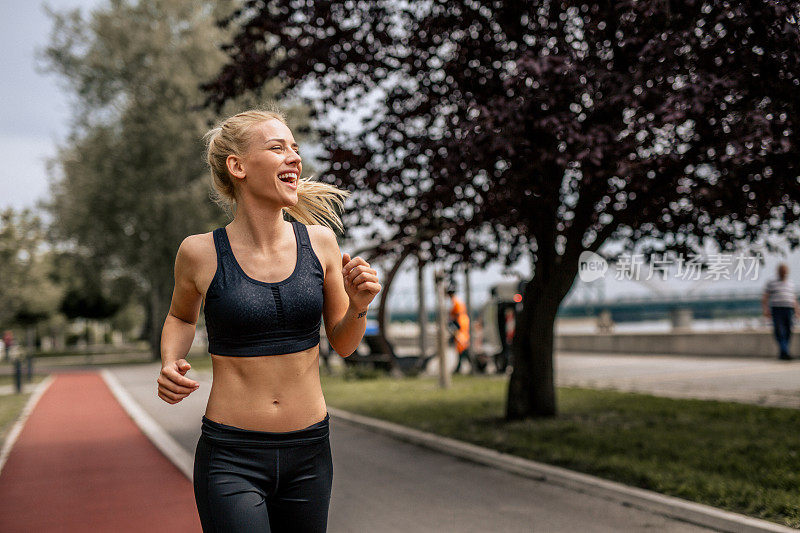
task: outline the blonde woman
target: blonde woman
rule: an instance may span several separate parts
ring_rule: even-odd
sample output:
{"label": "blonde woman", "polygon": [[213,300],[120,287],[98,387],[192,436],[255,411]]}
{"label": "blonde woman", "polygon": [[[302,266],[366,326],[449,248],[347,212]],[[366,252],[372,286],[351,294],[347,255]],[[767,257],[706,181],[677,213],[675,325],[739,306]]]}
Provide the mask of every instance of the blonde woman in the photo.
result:
{"label": "blonde woman", "polygon": [[[209,233],[187,237],[178,250],[175,267],[175,288],[161,337],[162,367],[158,381],[158,396],[169,404],[178,403],[200,386],[185,375],[191,366],[185,359],[193,339],[200,308],[203,302],[214,376],[195,456],[194,490],[203,531],[247,532],[264,531],[320,532],[326,530],[333,472],[329,440],[329,418],[319,379],[319,334],[322,317],[331,347],[344,358],[354,352],[365,331],[367,307],[381,288],[376,272],[363,258],[341,255],[332,227],[342,227],[336,211],[348,193],[327,184],[301,179],[302,165],[297,144],[281,111],[252,110],[230,117],[208,133],[207,157],[217,197],[233,205],[235,216],[229,225]],[[284,211],[300,222],[284,221]]]}

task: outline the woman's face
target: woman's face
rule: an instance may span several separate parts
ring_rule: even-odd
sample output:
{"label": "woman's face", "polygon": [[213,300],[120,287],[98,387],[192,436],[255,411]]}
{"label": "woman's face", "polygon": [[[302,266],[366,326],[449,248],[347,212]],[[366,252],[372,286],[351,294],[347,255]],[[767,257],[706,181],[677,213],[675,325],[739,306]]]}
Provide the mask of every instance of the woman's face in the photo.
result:
{"label": "woman's face", "polygon": [[283,206],[293,206],[298,202],[297,191],[298,182],[302,169],[302,165],[298,146],[289,128],[279,120],[271,119],[251,127],[251,136],[249,149],[241,161],[245,177],[240,183],[241,188],[240,192]]}

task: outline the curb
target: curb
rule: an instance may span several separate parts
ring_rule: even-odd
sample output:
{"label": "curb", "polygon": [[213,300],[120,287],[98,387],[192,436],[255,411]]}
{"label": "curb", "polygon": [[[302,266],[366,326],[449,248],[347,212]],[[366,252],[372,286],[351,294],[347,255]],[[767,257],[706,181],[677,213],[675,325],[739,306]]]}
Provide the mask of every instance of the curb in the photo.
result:
{"label": "curb", "polygon": [[353,413],[328,406],[327,410],[332,417],[379,432],[403,441],[418,445],[474,462],[494,467],[543,482],[550,482],[576,491],[593,495],[672,518],[721,531],[735,533],[778,532],[786,533],[798,531],[789,527],[673,497],[607,480],[593,476],[525,459],[453,439],[436,435],[393,423]]}
{"label": "curb", "polygon": [[116,399],[138,427],[169,461],[174,464],[189,481],[193,481],[193,468],[194,458],[148,414],[139,405],[122,386],[114,375],[108,369],[104,369],[99,372]]}
{"label": "curb", "polygon": [[40,399],[46,390],[55,379],[53,375],[49,375],[36,386],[31,396],[26,403],[19,417],[14,424],[11,429],[0,453],[0,475],[11,451],[23,428],[25,423]]}

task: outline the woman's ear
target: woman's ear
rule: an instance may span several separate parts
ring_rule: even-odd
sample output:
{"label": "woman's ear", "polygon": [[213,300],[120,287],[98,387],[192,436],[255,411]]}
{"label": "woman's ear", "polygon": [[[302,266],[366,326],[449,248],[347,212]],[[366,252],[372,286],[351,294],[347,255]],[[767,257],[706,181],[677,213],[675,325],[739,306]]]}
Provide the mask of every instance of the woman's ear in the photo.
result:
{"label": "woman's ear", "polygon": [[237,155],[230,154],[226,159],[226,163],[227,169],[231,176],[239,179],[243,179],[247,176],[243,165],[242,158]]}

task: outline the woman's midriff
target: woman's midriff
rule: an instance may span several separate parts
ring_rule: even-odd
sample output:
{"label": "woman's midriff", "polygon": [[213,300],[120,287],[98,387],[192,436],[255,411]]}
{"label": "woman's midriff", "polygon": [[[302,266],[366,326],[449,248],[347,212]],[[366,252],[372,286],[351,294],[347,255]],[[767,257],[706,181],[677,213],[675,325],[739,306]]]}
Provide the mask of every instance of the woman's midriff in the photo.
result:
{"label": "woman's midriff", "polygon": [[303,429],[324,419],[327,411],[321,387],[319,373],[319,348],[317,346],[303,352],[281,355],[245,357],[235,357],[212,355],[213,381],[205,414],[208,419],[227,425],[257,431],[282,432]]}

